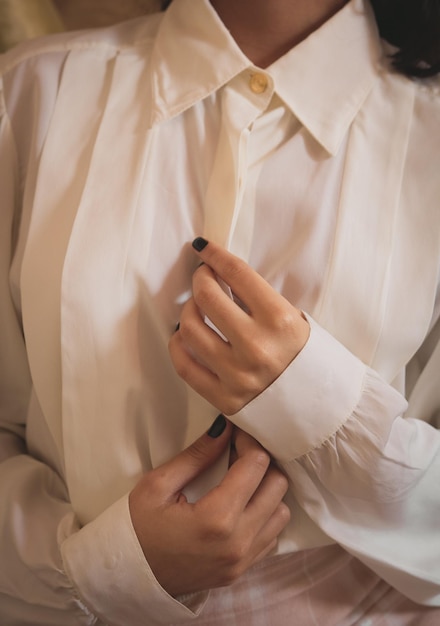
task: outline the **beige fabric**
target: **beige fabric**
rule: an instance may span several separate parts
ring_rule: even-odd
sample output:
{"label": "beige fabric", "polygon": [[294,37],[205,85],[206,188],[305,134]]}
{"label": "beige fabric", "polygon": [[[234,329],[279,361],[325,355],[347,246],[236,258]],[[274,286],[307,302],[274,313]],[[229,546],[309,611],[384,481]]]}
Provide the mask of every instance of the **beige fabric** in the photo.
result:
{"label": "beige fabric", "polygon": [[[360,562],[335,545],[306,551],[266,560],[252,569],[232,587],[213,590],[202,613],[197,619],[183,622],[171,626],[297,626],[437,626],[440,622],[440,609],[433,609],[415,604],[388,585]],[[262,590],[271,595],[270,603]]]}
{"label": "beige fabric", "polygon": [[48,34],[62,31],[105,26],[160,10],[161,0],[125,0],[121,2],[117,0],[0,0],[0,53],[24,40]]}
{"label": "beige fabric", "polygon": [[[306,347],[278,379],[232,421],[263,442],[291,477],[292,522],[283,534],[280,551],[296,553],[334,541],[414,601],[440,606],[439,533],[440,435],[434,426],[439,412],[440,343],[430,324],[439,320],[440,215],[439,142],[439,104],[433,90],[387,72],[371,13],[361,0],[350,2],[333,19],[265,71],[268,88],[258,95],[249,87],[256,70],[236,45],[207,0],[174,0],[168,12],[98,31],[60,36],[16,49],[3,59],[0,189],[1,346],[0,355],[0,527],[1,531],[0,623],[36,626],[96,626],[97,622],[115,626],[167,626],[195,619],[204,597],[171,599],[153,577],[131,524],[126,496],[141,473],[169,459],[217,415],[215,407],[197,405],[169,364],[167,342],[177,322],[197,262],[187,242],[206,233],[221,172],[229,176],[236,192],[222,195],[220,209],[231,225],[231,250],[244,249],[252,232],[249,261],[267,281],[316,320]],[[222,623],[233,626],[226,604],[231,600],[252,609],[252,626],[259,626],[259,601],[277,608],[265,624],[284,626],[299,612],[279,582],[287,579],[294,595],[294,563],[287,571],[250,574],[251,587],[213,593],[201,615],[205,621],[220,606]],[[423,342],[408,419],[400,417],[407,405],[391,384],[404,391],[404,367]],[[229,159],[219,132],[226,128],[234,160],[217,169],[216,158]],[[332,625],[325,619],[294,621],[300,626]],[[360,359],[369,366],[359,398]],[[359,604],[350,592],[345,598],[353,611]],[[314,610],[324,613],[327,595]],[[203,475],[205,486],[215,484],[211,476]],[[20,391],[32,394],[28,407]],[[11,241],[11,225],[18,226]]]}

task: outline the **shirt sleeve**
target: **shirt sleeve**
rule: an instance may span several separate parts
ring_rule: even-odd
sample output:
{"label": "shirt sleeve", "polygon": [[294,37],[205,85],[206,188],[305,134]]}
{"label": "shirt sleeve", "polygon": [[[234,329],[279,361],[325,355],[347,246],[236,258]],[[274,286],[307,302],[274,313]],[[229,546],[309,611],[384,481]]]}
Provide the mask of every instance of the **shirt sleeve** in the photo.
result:
{"label": "shirt sleeve", "polygon": [[73,593],[73,586],[63,571],[60,553],[57,547],[57,532],[61,525],[74,529],[74,518],[66,498],[65,488],[56,472],[28,454],[26,446],[26,416],[31,394],[31,380],[27,362],[24,338],[18,313],[13,301],[9,280],[13,243],[17,240],[19,174],[16,148],[9,120],[5,110],[2,86],[0,82],[0,239],[0,486],[0,618],[1,623],[40,624],[95,624],[95,619]]}
{"label": "shirt sleeve", "polygon": [[[115,626],[168,624],[195,617],[205,602],[207,594],[196,594],[176,600],[168,595],[159,585],[147,564],[133,529],[128,508],[128,496],[111,506],[92,522],[81,527],[70,502],[67,488],[55,458],[28,449],[26,440],[27,418],[31,406],[33,411],[38,401],[33,390],[20,315],[19,294],[11,275],[11,263],[15,256],[20,227],[21,190],[25,157],[17,146],[5,102],[3,86],[0,80],[0,410],[0,623],[40,626],[97,626],[103,624]],[[17,114],[13,122],[22,128],[25,120]],[[44,118],[51,119],[47,101]],[[23,107],[24,114],[30,115],[27,107]],[[48,435],[41,431],[39,440]]]}
{"label": "shirt sleeve", "polygon": [[[408,406],[404,397],[360,361],[314,321],[309,319],[311,326],[310,338],[304,349],[273,385],[230,419],[259,440],[279,462],[289,477],[297,501],[324,532],[406,596],[419,603],[440,606],[440,502],[438,487],[440,483],[440,436],[438,430],[424,420],[403,416]],[[439,408],[438,373],[440,369],[440,348],[437,344],[418,382],[429,397],[429,413],[422,416],[428,421]]]}
{"label": "shirt sleeve", "polygon": [[61,548],[66,570],[81,596],[107,624],[117,626],[143,626],[147,623],[153,625],[167,625],[196,617],[202,609],[209,594],[204,592],[173,598],[159,585],[144,556],[131,522],[128,503],[128,496],[124,496],[92,522],[86,525],[76,533],[66,537],[62,544]]}

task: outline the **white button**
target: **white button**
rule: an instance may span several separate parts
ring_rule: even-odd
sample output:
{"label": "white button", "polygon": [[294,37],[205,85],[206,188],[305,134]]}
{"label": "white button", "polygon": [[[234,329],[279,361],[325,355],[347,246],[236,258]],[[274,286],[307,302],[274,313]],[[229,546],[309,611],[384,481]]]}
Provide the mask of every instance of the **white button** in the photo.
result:
{"label": "white button", "polygon": [[257,94],[260,94],[265,92],[268,86],[268,78],[266,74],[262,73],[255,73],[251,75],[249,84],[251,91]]}

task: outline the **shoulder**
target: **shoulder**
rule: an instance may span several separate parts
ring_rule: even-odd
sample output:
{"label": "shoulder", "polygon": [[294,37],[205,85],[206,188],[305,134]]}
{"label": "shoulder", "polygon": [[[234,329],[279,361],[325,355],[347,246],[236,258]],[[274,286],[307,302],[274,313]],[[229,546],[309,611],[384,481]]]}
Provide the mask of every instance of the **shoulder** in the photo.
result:
{"label": "shoulder", "polygon": [[[437,168],[440,167],[440,75],[431,78],[414,81],[415,96],[414,101],[413,124],[413,136],[417,139],[419,158],[435,158]],[[437,174],[434,178],[438,179]]]}
{"label": "shoulder", "polygon": [[[431,163],[438,168],[440,164],[440,74],[427,78],[413,78],[405,76],[397,71],[392,67],[388,57],[383,64],[380,74],[381,78],[380,87],[383,91],[382,106],[389,106],[397,110],[402,108],[402,100],[406,100],[407,114],[408,143],[407,145],[408,157],[413,157],[420,165],[423,160]],[[436,174],[436,184],[440,179]]]}
{"label": "shoulder", "polygon": [[440,167],[440,75],[432,78],[413,81],[415,90],[412,123],[408,139],[406,170],[407,186],[413,190],[414,202],[418,202],[421,208],[423,198],[425,205],[430,206],[438,221],[440,214],[440,178],[438,174]]}
{"label": "shoulder", "polygon": [[49,128],[53,125],[58,128],[56,120],[63,118],[72,119],[75,114],[98,120],[106,106],[106,96],[117,59],[126,56],[129,61],[123,65],[128,72],[132,66],[134,76],[128,75],[128,80],[137,81],[136,66],[147,67],[163,14],[153,14],[106,28],[64,33],[41,38],[20,44],[0,57],[0,117],[11,129],[22,170],[26,172],[28,160],[38,158],[43,148]]}
{"label": "shoulder", "polygon": [[0,113],[6,113],[11,120],[15,133],[23,135],[23,128],[34,124],[39,128],[47,126],[59,94],[64,75],[68,75],[68,80],[75,85],[76,90],[83,95],[90,92],[92,86],[102,84],[112,65],[112,60],[121,55],[130,55],[141,60],[143,64],[147,65],[159,29],[163,13],[149,15],[105,28],[63,33],[40,38],[22,43],[0,56]]}
{"label": "shoulder", "polygon": [[432,232],[438,232],[440,213],[440,179],[438,172],[440,165],[440,75],[430,78],[418,79],[405,76],[394,69],[390,61],[389,49],[385,48],[385,53],[378,66],[377,80],[366,105],[365,112],[370,115],[370,119],[376,119],[380,121],[375,128],[373,123],[369,125],[378,133],[385,138],[392,162],[400,164],[400,196],[405,205],[417,208],[418,219],[424,214],[433,227]]}
{"label": "shoulder", "polygon": [[[415,80],[415,85],[416,97],[415,101],[417,106],[428,111],[437,116],[437,121],[440,114],[440,74],[430,78]],[[440,127],[437,127],[437,131],[440,132]]]}
{"label": "shoulder", "polygon": [[76,52],[81,52],[86,64],[88,56],[93,57],[100,56],[104,59],[125,52],[135,52],[141,49],[145,55],[145,49],[151,47],[156,37],[163,14],[157,13],[118,24],[110,27],[63,33],[39,38],[21,43],[0,56],[0,78],[22,72],[24,67],[28,68],[45,70],[57,63],[62,63],[69,54]]}

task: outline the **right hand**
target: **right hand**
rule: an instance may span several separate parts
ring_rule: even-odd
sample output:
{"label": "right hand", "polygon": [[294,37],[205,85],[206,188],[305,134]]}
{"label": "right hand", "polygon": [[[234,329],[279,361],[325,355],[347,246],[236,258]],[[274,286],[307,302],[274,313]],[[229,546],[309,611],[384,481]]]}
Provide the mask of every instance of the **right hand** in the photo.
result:
{"label": "right hand", "polygon": [[235,447],[235,459],[221,483],[195,503],[189,503],[181,490],[219,458],[231,439],[232,425],[228,422],[222,434],[215,439],[205,434],[185,450],[167,463],[145,474],[130,494],[129,502],[133,526],[146,558],[159,583],[172,596],[199,591],[231,584],[252,565],[263,558],[276,547],[278,536],[290,519],[289,509],[282,501],[288,487],[287,478],[271,464],[270,456],[252,437],[237,429],[234,433]]}

